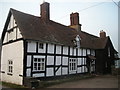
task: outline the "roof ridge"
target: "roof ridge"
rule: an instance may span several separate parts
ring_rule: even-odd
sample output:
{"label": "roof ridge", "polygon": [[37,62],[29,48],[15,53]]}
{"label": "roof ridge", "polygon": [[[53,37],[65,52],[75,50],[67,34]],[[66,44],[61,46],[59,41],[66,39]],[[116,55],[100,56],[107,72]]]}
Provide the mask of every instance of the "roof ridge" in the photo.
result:
{"label": "roof ridge", "polygon": [[81,32],[89,35],[94,37],[99,38],[99,37],[89,33],[84,31],[81,31]]}

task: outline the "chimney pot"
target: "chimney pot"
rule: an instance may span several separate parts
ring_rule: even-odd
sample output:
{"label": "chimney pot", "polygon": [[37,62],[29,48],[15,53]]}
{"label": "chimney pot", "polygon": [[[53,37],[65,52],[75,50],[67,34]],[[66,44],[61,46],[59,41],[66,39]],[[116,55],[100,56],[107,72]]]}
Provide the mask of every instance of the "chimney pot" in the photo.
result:
{"label": "chimney pot", "polygon": [[79,13],[75,12],[77,13],[74,13],[70,14],[71,25],[79,25]]}
{"label": "chimney pot", "polygon": [[106,36],[106,32],[102,30],[100,32],[100,38],[105,38]]}

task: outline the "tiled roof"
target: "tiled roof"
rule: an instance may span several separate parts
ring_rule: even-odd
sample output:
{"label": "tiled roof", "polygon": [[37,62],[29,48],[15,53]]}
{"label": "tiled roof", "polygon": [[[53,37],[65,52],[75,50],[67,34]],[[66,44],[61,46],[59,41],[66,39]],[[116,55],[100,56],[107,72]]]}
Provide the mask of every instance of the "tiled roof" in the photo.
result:
{"label": "tiled roof", "polygon": [[24,39],[33,40],[38,40],[42,42],[52,43],[64,45],[69,46],[74,46],[74,45],[73,41],[76,36],[76,35],[80,35],[81,41],[80,43],[81,47],[86,48],[100,49],[104,48],[107,42],[107,38],[100,38],[96,36],[92,35],[82,31],[78,31],[72,28],[71,28],[68,26],[63,25],[58,23],[51,20],[45,21],[39,17],[28,14],[12,9],[10,9],[10,11],[13,15],[19,28]]}

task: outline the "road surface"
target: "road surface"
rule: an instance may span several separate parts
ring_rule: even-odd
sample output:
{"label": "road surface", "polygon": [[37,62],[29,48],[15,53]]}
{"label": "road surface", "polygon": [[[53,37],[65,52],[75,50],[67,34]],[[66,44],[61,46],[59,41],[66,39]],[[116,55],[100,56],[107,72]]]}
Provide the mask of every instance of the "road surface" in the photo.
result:
{"label": "road surface", "polygon": [[94,78],[85,79],[72,82],[68,82],[56,85],[54,85],[47,88],[118,88],[118,78],[116,76],[108,75],[103,75],[101,76],[97,76]]}

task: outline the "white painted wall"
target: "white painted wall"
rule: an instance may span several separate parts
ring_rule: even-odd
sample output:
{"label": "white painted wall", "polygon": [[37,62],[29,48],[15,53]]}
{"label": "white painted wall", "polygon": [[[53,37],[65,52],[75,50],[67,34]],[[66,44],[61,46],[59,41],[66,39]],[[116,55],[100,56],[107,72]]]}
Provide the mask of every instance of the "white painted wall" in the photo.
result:
{"label": "white painted wall", "polygon": [[28,42],[27,52],[31,52],[34,53],[32,52],[36,53],[36,42],[34,41],[28,41]]}
{"label": "white painted wall", "polygon": [[[3,43],[9,42],[11,40],[15,40],[21,38],[22,38],[21,32],[20,32],[19,28],[14,28],[11,32],[7,33],[9,32],[6,32],[5,37],[3,41]],[[18,25],[14,22],[16,22],[13,16],[14,15],[11,15],[9,25],[8,23],[7,31],[8,31],[14,27]]]}
{"label": "white painted wall", "polygon": [[56,54],[61,54],[61,46],[57,45],[56,46]]}
{"label": "white painted wall", "polygon": [[[61,75],[61,66],[56,73],[56,75],[59,75],[57,76]],[[57,68],[56,67],[56,69],[57,69]]]}
{"label": "white painted wall", "polygon": [[77,73],[81,73],[81,67],[78,67],[77,69]]}
{"label": "white painted wall", "polygon": [[61,65],[61,56],[57,56],[56,59],[56,65]]}
{"label": "white painted wall", "polygon": [[[9,82],[22,85],[23,83],[22,84],[23,79],[24,78],[19,76],[19,75],[23,75],[23,52],[24,54],[23,49],[24,51],[23,45],[23,41],[19,41],[17,42],[16,42],[2,46],[2,50],[1,61],[1,71],[3,71],[6,73],[1,73],[2,78],[2,82],[3,81]],[[8,60],[12,60],[13,62],[13,75],[12,76],[8,75],[7,76],[8,70]]]}
{"label": "white painted wall", "polygon": [[26,76],[29,77],[31,76],[31,68],[28,68],[26,71]]}
{"label": "white painted wall", "polygon": [[76,48],[73,49],[74,53],[73,55],[76,56]]}
{"label": "white painted wall", "polygon": [[53,73],[54,69],[52,68],[47,68],[46,75],[47,76],[54,76],[54,71]]}
{"label": "white painted wall", "polygon": [[83,49],[83,56],[86,56],[86,49]]}
{"label": "white painted wall", "polygon": [[90,54],[90,49],[87,49],[87,54]]}
{"label": "white painted wall", "polygon": [[54,65],[54,56],[47,56],[47,65]]}
{"label": "white painted wall", "polygon": [[78,58],[78,65],[82,65],[81,60],[82,62],[81,58]]}
{"label": "white painted wall", "polygon": [[70,47],[70,55],[73,55],[73,49],[74,48]]}
{"label": "white painted wall", "polygon": [[48,53],[54,53],[54,44],[48,44]]}
{"label": "white painted wall", "polygon": [[63,49],[63,53],[64,55],[68,55],[68,47],[64,46]]}
{"label": "white painted wall", "polygon": [[68,57],[63,57],[63,61],[62,59],[63,65],[68,65]]}
{"label": "white painted wall", "polygon": [[81,49],[79,47],[78,52],[78,56],[81,56]]}
{"label": "white painted wall", "polygon": [[22,38],[21,32],[20,32],[19,28],[16,28],[17,32],[17,39]]}
{"label": "white painted wall", "polygon": [[31,67],[31,55],[28,55],[27,58],[27,67]]}
{"label": "white painted wall", "polygon": [[15,22],[15,20],[13,16],[14,15],[11,15],[9,24],[8,25],[7,31],[8,30],[16,26],[17,26]]}
{"label": "white painted wall", "polygon": [[68,73],[68,68],[62,67],[62,75],[67,75]]}

